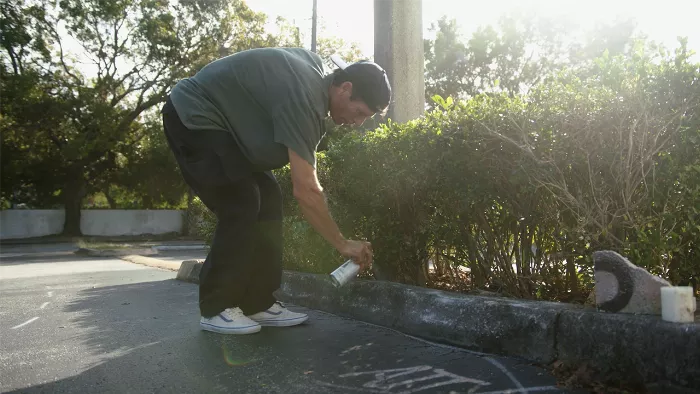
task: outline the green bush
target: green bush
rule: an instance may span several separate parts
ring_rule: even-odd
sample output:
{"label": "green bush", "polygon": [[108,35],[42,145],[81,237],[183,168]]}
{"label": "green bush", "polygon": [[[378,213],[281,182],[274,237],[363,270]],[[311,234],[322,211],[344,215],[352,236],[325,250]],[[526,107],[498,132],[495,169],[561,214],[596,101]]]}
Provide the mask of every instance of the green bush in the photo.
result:
{"label": "green bush", "polygon": [[327,188],[335,215],[348,235],[370,239],[375,247],[376,264],[385,278],[420,285],[431,285],[426,262],[430,261],[456,278],[457,267],[468,267],[470,286],[528,298],[581,301],[592,285],[592,251],[611,248],[629,257],[635,263],[680,285],[700,278],[698,156],[700,149],[700,69],[682,49],[673,56],[638,54],[631,58],[600,58],[591,77],[584,80],[565,70],[523,98],[485,94],[457,104],[437,97],[438,110],[426,114],[422,119],[403,124],[389,123],[371,133],[350,135],[333,145],[327,153]]}
{"label": "green bush", "polygon": [[285,244],[283,258],[284,269],[321,274],[328,274],[342,264],[343,260],[339,253],[329,244],[304,220],[298,217],[285,217],[283,231]]}
{"label": "green bush", "polygon": [[[292,193],[292,186],[289,174],[289,165],[274,172],[282,189],[284,210],[283,234],[285,242],[284,253],[284,269],[327,274],[342,264],[343,260],[339,253],[317,233],[303,218]],[[216,226],[216,216],[203,204],[199,198],[195,197],[188,207],[187,217],[190,235],[198,236],[204,239],[207,244],[211,244],[212,239]],[[324,155],[319,153],[319,162],[323,163]],[[320,171],[322,177],[324,172]]]}
{"label": "green bush", "polygon": [[188,233],[191,236],[203,238],[206,244],[210,245],[216,228],[216,217],[204,204],[197,196],[188,205],[186,215]]}
{"label": "green bush", "polygon": [[[688,53],[682,48],[673,55],[646,53],[641,49],[631,57],[602,57],[584,78],[565,70],[530,92],[527,96],[481,95],[461,102],[435,97],[436,109],[419,119],[403,124],[389,122],[371,132],[336,135],[328,150],[319,155],[319,178],[327,193],[332,214],[347,237],[371,240],[374,246],[376,277],[423,286],[439,286],[447,279],[465,288],[482,289],[524,298],[582,302],[593,285],[592,251],[610,248],[630,258],[633,262],[677,284],[695,283],[700,274],[700,67],[690,62]],[[293,198],[288,167],[276,172],[285,197],[285,264],[290,269],[328,273],[343,260],[303,220]]]}

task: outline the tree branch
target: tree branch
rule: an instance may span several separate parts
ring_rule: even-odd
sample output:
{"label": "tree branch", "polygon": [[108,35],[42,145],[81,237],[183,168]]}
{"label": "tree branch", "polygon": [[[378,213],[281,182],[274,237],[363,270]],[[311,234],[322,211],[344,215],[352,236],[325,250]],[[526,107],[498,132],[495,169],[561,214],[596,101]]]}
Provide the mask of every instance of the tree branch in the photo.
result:
{"label": "tree branch", "polygon": [[62,44],[61,39],[54,26],[50,23],[46,23],[46,25],[51,32],[53,37],[59,45],[60,61],[63,69],[69,76],[73,78],[77,85],[82,85],[82,80],[70,70],[66,62],[65,61],[64,52]]}
{"label": "tree branch", "polygon": [[11,47],[8,47],[7,50],[9,57],[10,57],[13,69],[15,75],[19,75],[19,68],[17,60],[17,56],[14,51]]}
{"label": "tree branch", "polygon": [[117,66],[116,64],[117,58],[122,52],[125,46],[128,41],[131,31],[127,34],[127,38],[122,41],[120,45],[119,40],[119,33],[122,27],[126,20],[126,17],[124,17],[118,21],[114,21],[113,28],[113,51],[112,56],[110,60],[110,64],[112,67],[112,71],[109,75],[110,79],[114,79],[117,72]]}
{"label": "tree branch", "polygon": [[84,17],[90,24],[94,29],[94,36],[97,40],[99,44],[99,47],[97,55],[98,59],[97,65],[98,67],[98,79],[102,79],[105,73],[109,74],[110,65],[108,64],[106,59],[107,55],[104,50],[105,46],[105,42],[103,38],[100,33],[99,26],[99,22],[97,18],[90,18],[89,13]]}
{"label": "tree branch", "polygon": [[168,88],[168,84],[164,84],[164,87],[158,92],[153,94],[149,99],[144,102],[142,101],[143,97],[143,93],[141,94],[139,104],[123,118],[117,126],[117,130],[123,130],[127,128],[132,122],[138,118],[142,112],[161,102],[163,102]]}

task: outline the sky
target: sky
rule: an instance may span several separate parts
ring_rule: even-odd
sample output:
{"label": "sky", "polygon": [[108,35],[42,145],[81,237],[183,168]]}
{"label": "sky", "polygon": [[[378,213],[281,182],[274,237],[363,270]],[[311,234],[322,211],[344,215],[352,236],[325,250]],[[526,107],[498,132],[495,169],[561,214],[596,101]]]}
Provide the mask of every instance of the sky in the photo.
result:
{"label": "sky", "polygon": [[[700,0],[634,0],[477,0],[430,0],[430,7],[426,0],[422,9],[424,34],[427,38],[429,25],[446,14],[456,19],[462,35],[468,35],[481,25],[494,24],[505,12],[531,12],[538,16],[558,18],[566,18],[585,29],[591,28],[600,23],[612,22],[619,18],[632,18],[637,22],[638,30],[644,32],[651,39],[671,48],[677,47],[677,36],[687,36],[690,48],[700,53],[700,25],[697,17],[700,13]],[[373,0],[317,0],[319,20],[326,28],[326,33],[358,44],[366,57],[373,57]],[[266,13],[273,22],[278,15],[298,25],[305,39],[305,46],[310,48],[312,0],[245,0],[252,9]]]}

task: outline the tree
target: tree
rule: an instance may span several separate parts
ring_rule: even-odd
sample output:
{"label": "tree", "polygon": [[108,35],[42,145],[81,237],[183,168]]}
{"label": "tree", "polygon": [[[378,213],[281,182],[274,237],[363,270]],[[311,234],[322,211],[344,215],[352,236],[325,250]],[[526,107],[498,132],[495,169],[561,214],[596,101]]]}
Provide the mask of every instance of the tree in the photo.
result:
{"label": "tree", "polygon": [[317,54],[326,62],[326,66],[332,69],[338,68],[330,60],[331,55],[337,54],[347,62],[350,63],[366,59],[362,53],[357,43],[353,42],[349,43],[342,39],[337,37],[319,37],[317,44]]}
{"label": "tree", "polygon": [[478,28],[466,42],[461,39],[456,21],[444,17],[430,28],[436,35],[434,39],[426,39],[424,48],[426,61],[426,94],[428,99],[437,94],[443,97],[468,98],[484,92],[505,92],[511,95],[519,94],[526,91],[541,81],[542,77],[561,65],[561,55],[564,51],[557,37],[565,34],[564,29],[551,21],[503,16],[497,26],[485,26]]}
{"label": "tree", "polygon": [[467,64],[466,60],[467,52],[466,46],[460,39],[456,19],[448,20],[446,16],[432,24],[430,30],[436,33],[435,39],[424,39],[424,45],[426,88],[426,96],[427,102],[431,102],[430,98],[436,95],[458,98],[470,89],[465,78],[467,74]]}
{"label": "tree", "polygon": [[[131,151],[127,151],[117,159],[119,169],[113,178],[107,179],[110,183],[100,188],[106,196],[111,208],[118,208],[117,204],[124,202],[125,197],[136,202],[136,206],[143,209],[166,208],[174,208],[182,204],[183,198],[188,189],[183,179],[176,161],[167,143],[159,117],[150,116],[138,125],[144,129],[144,136]],[[121,195],[122,202],[116,198]]]}
{"label": "tree", "polygon": [[633,48],[635,24],[631,21],[620,21],[610,25],[601,25],[591,31],[585,32],[583,41],[577,42],[574,38],[579,31],[562,21],[529,17],[505,16],[501,18],[496,26],[480,26],[466,41],[461,38],[456,20],[444,17],[430,27],[436,38],[424,40],[426,91],[426,99],[430,103],[434,95],[464,99],[483,93],[506,93],[512,96],[526,93],[562,68],[567,67],[582,73],[595,69],[595,59],[607,52],[613,55],[629,53]]}
{"label": "tree", "polygon": [[[179,79],[191,75],[211,60],[245,49],[280,44],[280,38],[264,33],[265,15],[251,11],[241,0],[192,1],[188,0],[119,0],[108,2],[97,0],[64,0],[53,3],[24,0],[5,0],[2,5],[3,118],[2,123],[3,163],[16,163],[10,168],[3,166],[3,198],[14,200],[13,190],[37,205],[59,199],[66,211],[65,234],[80,234],[80,210],[83,197],[110,183],[120,169],[119,160],[134,151],[147,134],[158,128],[140,127],[138,120],[164,101],[171,88]],[[80,46],[82,55],[77,57],[69,45]]]}

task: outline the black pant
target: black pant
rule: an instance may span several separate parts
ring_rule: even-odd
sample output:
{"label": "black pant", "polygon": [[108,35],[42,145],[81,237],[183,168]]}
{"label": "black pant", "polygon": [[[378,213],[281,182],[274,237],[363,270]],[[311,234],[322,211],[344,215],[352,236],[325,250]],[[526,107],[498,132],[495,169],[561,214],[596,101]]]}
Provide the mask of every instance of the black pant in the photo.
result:
{"label": "black pant", "polygon": [[272,172],[254,172],[231,135],[225,132],[213,131],[188,130],[182,123],[169,99],[162,110],[165,135],[177,161],[184,179],[198,197],[216,216],[217,224],[210,251],[200,273],[199,302],[201,316],[208,317],[216,315],[227,308],[240,307],[245,314],[251,314],[268,309],[276,301],[272,293],[280,287],[282,271],[282,198],[280,188]]}

